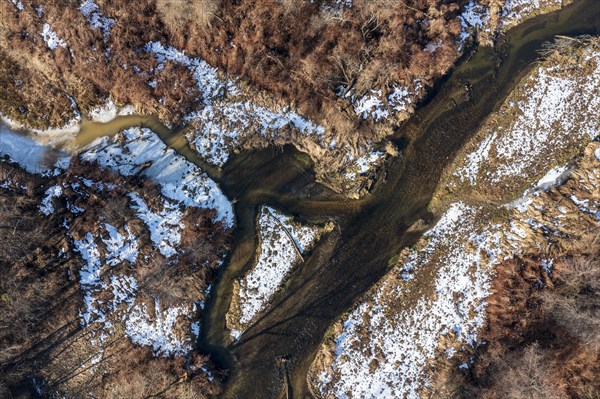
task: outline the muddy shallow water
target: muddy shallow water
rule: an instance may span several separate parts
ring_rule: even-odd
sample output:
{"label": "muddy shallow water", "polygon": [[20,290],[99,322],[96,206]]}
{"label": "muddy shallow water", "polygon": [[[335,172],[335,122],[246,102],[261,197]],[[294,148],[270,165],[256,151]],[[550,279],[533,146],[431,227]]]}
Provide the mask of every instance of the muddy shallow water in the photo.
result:
{"label": "muddy shallow water", "polygon": [[[487,48],[463,57],[459,67],[440,83],[435,91],[410,120],[397,128],[394,140],[404,146],[403,157],[388,159],[372,193],[362,200],[347,200],[317,183],[307,158],[291,147],[243,152],[232,157],[222,169],[209,167],[188,144],[181,128],[168,129],[154,116],[121,116],[106,124],[84,122],[73,146],[81,148],[99,137],[115,134],[124,128],[139,126],[151,128],[173,149],[208,173],[235,204],[237,227],[233,249],[215,284],[201,324],[200,350],[211,355],[220,366],[230,370],[222,397],[228,398],[302,398],[310,396],[306,380],[306,373],[330,325],[386,273],[389,260],[404,247],[418,240],[422,232],[407,232],[407,228],[420,218],[429,223],[436,218],[427,208],[443,169],[478,128],[487,115],[498,107],[520,78],[530,69],[542,42],[552,39],[555,34],[572,35],[600,32],[600,6],[596,0],[582,0],[560,11],[527,21],[501,38],[495,49]],[[225,325],[225,316],[229,307],[233,281],[251,266],[257,244],[255,220],[256,211],[261,204],[271,205],[311,222],[336,221],[336,228],[322,238],[300,267],[295,270],[284,288],[276,294],[269,309],[246,331],[238,342],[232,342]]]}

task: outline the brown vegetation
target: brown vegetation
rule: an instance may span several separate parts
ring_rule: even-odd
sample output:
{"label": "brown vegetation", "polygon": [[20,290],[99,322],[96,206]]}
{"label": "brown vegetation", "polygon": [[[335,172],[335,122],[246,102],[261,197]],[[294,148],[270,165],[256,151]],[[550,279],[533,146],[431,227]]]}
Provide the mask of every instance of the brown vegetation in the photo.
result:
{"label": "brown vegetation", "polygon": [[[436,359],[434,378],[426,392],[430,398],[581,398],[596,399],[600,397],[600,256],[600,246],[597,213],[600,199],[598,161],[595,155],[599,143],[591,142],[582,154],[571,161],[573,168],[567,181],[561,185],[535,195],[527,210],[501,217],[524,230],[526,237],[520,240],[521,255],[515,256],[513,246],[505,249],[514,257],[497,265],[486,307],[487,323],[478,336],[479,347],[463,352],[453,359]],[[581,206],[581,198],[590,208]],[[468,369],[458,367],[464,363],[468,365]]]}
{"label": "brown vegetation", "polygon": [[581,398],[594,399],[600,396],[600,327],[600,251],[596,243],[591,242],[586,253],[569,254],[554,263],[549,273],[542,268],[540,258],[533,256],[521,257],[507,261],[498,267],[498,274],[493,282],[492,295],[488,301],[488,321],[485,329],[481,332],[480,339],[484,343],[474,354],[474,366],[462,374],[457,367],[463,360],[451,362],[434,383],[432,393],[435,397],[519,399],[524,398]]}
{"label": "brown vegetation", "polygon": [[210,27],[211,23],[221,8],[221,0],[156,0],[156,8],[162,20],[169,30],[175,34],[184,33],[190,23],[201,26]]}
{"label": "brown vegetation", "polygon": [[20,66],[8,57],[7,53],[0,47],[0,84],[2,88],[2,95],[0,95],[0,112],[18,121],[34,128],[44,129],[50,126],[65,126],[74,116],[69,99],[58,85],[54,83],[42,74],[35,74]]}
{"label": "brown vegetation", "polygon": [[[77,239],[89,232],[97,232],[105,222],[121,227],[125,221],[138,239],[141,262],[134,267],[124,264],[114,265],[111,269],[134,275],[142,290],[141,297],[160,298],[163,304],[191,303],[213,281],[216,267],[229,244],[229,232],[219,223],[213,223],[214,210],[189,209],[184,217],[185,227],[182,239],[182,254],[176,262],[168,262],[154,249],[145,225],[134,217],[127,194],[135,190],[153,207],[152,199],[160,190],[153,183],[137,177],[127,179],[75,159],[67,172],[55,178],[36,177],[6,163],[0,163],[0,178],[4,181],[11,178],[11,189],[0,188],[0,271],[4,277],[0,281],[0,397],[24,398],[37,396],[36,388],[48,395],[55,393],[72,397],[112,398],[117,397],[138,398],[151,397],[203,398],[219,392],[219,372],[214,371],[210,359],[193,352],[188,355],[171,358],[156,358],[148,348],[134,346],[123,333],[118,321],[114,323],[116,330],[99,346],[93,326],[82,326],[79,314],[82,304],[78,275],[83,260],[72,248],[70,235]],[[63,185],[63,197],[54,200],[55,213],[45,218],[37,209],[46,188],[56,184]],[[116,184],[114,189],[107,190],[83,185],[81,176],[96,181]],[[66,202],[86,210],[75,218],[67,209]],[[213,370],[215,380],[211,382],[205,370]],[[71,227],[66,231],[63,220]]]}
{"label": "brown vegetation", "polygon": [[[8,175],[20,185],[26,182],[31,189],[21,194],[11,190],[0,189],[0,208],[2,224],[0,228],[0,241],[3,243],[0,250],[0,270],[3,276],[0,280],[0,348],[0,397],[28,397],[27,393],[31,388],[31,376],[36,375],[31,360],[34,352],[42,354],[63,331],[70,327],[64,316],[57,318],[57,313],[76,312],[76,306],[71,297],[77,293],[76,286],[66,280],[66,270],[72,260],[59,258],[58,253],[62,246],[59,221],[55,219],[44,219],[39,217],[37,196],[42,194],[41,185],[44,181],[27,175],[18,169],[5,164],[0,164],[3,175]],[[48,329],[50,319],[53,319],[54,329]],[[48,334],[48,342],[38,341]],[[64,299],[59,303],[55,302],[58,297]]]}
{"label": "brown vegetation", "polygon": [[[391,83],[411,83],[413,79],[419,79],[426,84],[442,74],[453,64],[457,56],[454,41],[460,30],[460,24],[456,17],[459,9],[458,2],[446,2],[435,0],[413,0],[405,2],[379,0],[375,1],[354,1],[352,8],[337,10],[327,2],[254,2],[224,2],[211,30],[200,30],[192,26],[189,36],[173,36],[170,41],[176,46],[198,54],[212,64],[220,67],[232,75],[241,76],[258,88],[296,104],[303,113],[318,119],[337,103],[336,93],[343,85],[348,91],[351,87],[359,97],[371,89],[382,89],[387,92]],[[440,44],[439,50],[430,53],[422,50],[429,43]]]}
{"label": "brown vegetation", "polygon": [[[340,88],[360,96],[372,89],[382,89],[384,94],[390,90],[390,84],[411,84],[416,79],[426,86],[452,66],[457,56],[455,41],[460,31],[458,18],[459,1],[423,0],[392,1],[388,0],[369,1],[355,0],[351,8],[342,8],[329,1],[301,2],[271,1],[251,2],[194,0],[178,1],[132,1],[96,0],[103,15],[114,20],[110,33],[106,38],[101,30],[92,28],[79,10],[79,3],[45,0],[34,4],[23,0],[24,9],[20,11],[10,2],[0,2],[0,73],[3,91],[22,95],[2,96],[1,111],[12,118],[31,125],[60,125],[62,112],[69,107],[67,93],[85,110],[103,101],[109,95],[120,104],[131,103],[144,112],[157,112],[168,122],[176,121],[196,103],[198,96],[188,71],[181,68],[157,71],[155,58],[141,49],[149,41],[160,41],[201,57],[231,75],[240,76],[254,87],[297,106],[301,112],[320,122],[333,112],[343,112],[346,119],[356,120],[352,111],[342,111],[346,106],[336,95]],[[68,45],[49,50],[38,33],[46,22]],[[155,89],[147,83],[162,76],[169,84]],[[428,44],[435,45],[436,51],[423,51]],[[43,5],[43,15],[38,14],[37,5]],[[63,103],[54,105],[57,96]]]}

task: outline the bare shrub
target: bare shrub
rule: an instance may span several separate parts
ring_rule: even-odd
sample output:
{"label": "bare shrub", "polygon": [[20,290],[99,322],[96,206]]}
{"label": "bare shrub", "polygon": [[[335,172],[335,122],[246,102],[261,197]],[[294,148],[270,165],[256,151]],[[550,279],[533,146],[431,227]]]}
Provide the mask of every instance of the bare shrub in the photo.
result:
{"label": "bare shrub", "polygon": [[212,281],[230,244],[230,236],[224,225],[220,222],[214,222],[215,211],[201,208],[189,208],[184,215],[183,220],[185,227],[182,233],[179,252],[180,256],[176,264],[156,256],[146,263],[143,274],[138,280],[155,296],[160,297],[163,303],[176,304],[189,300],[190,295],[196,295],[205,291],[210,281]]}
{"label": "bare shrub", "polygon": [[[126,225],[134,232],[139,245],[140,261],[134,269],[126,262],[111,266],[114,273],[134,275],[139,284],[138,300],[151,308],[157,296],[163,305],[189,303],[197,299],[211,281],[229,243],[229,231],[220,223],[213,222],[215,211],[193,208],[184,215],[185,228],[181,243],[183,248],[180,258],[165,260],[154,247],[150,239],[147,226],[135,217],[128,196],[133,190],[143,197],[150,207],[161,207],[158,185],[140,177],[123,177],[74,157],[67,172],[52,178],[33,176],[10,164],[0,164],[2,175],[11,176],[18,185],[30,185],[32,190],[0,189],[0,271],[4,277],[0,281],[0,397],[36,397],[32,377],[44,382],[45,395],[67,395],[72,397],[121,398],[163,397],[168,398],[204,398],[219,392],[218,372],[212,371],[217,380],[211,382],[205,371],[214,369],[208,358],[192,352],[183,357],[157,358],[152,355],[152,349],[134,346],[124,333],[121,322],[113,323],[114,329],[100,342],[94,338],[102,326],[80,325],[81,293],[77,271],[82,267],[82,259],[73,249],[62,225],[64,219],[70,227],[69,234],[75,240],[93,232],[101,254],[106,249],[96,234],[104,234],[103,223],[109,223],[119,229]],[[68,203],[86,210],[75,217],[65,209],[57,209],[53,217],[41,217],[37,208],[46,187],[57,184],[63,187],[63,195]],[[82,177],[101,184],[82,183]],[[187,326],[177,331],[187,334]],[[109,300],[112,293],[101,293]]]}
{"label": "bare shrub", "polygon": [[136,347],[126,344],[121,350],[128,355],[123,357],[124,361],[119,368],[115,368],[115,372],[105,377],[101,398],[125,398],[138,399],[150,397],[167,397],[189,399],[200,399],[219,392],[219,385],[215,383],[209,383],[202,370],[209,366],[209,359],[193,353],[187,359],[181,356],[171,359],[153,357],[149,349]]}
{"label": "bare shrub", "polygon": [[557,382],[559,380],[555,374],[551,366],[550,360],[540,348],[538,344],[535,343],[525,348],[522,352],[512,354],[502,361],[495,375],[493,388],[484,393],[484,397],[493,398],[520,399],[526,398],[535,399],[563,399],[568,397]]}
{"label": "bare shrub", "polygon": [[[382,90],[382,97],[390,92],[389,82],[400,83],[417,79],[426,87],[445,72],[458,56],[455,41],[460,31],[458,8],[463,2],[456,0],[355,0],[352,7],[340,7],[332,1],[301,2],[288,0],[232,2],[213,0],[97,1],[102,13],[115,21],[107,38],[97,29],[93,29],[79,10],[78,2],[44,1],[44,18],[39,18],[33,7],[27,6],[16,14],[11,3],[0,2],[3,13],[3,26],[0,30],[0,82],[6,95],[0,97],[0,108],[5,115],[34,127],[61,126],[74,117],[74,112],[63,112],[71,107],[70,96],[85,111],[111,97],[118,104],[132,104],[142,113],[156,113],[167,123],[178,124],[197,98],[196,84],[182,68],[172,68],[161,85],[161,73],[153,54],[141,50],[146,43],[156,41],[184,50],[191,56],[199,57],[229,74],[239,76],[252,87],[251,95],[264,91],[279,101],[294,105],[301,114],[324,123],[327,113],[339,107],[338,91],[343,84],[348,91],[356,84],[353,94],[359,96],[370,90]],[[34,41],[45,20],[52,21],[52,27],[69,46],[50,51],[42,40]],[[423,47],[435,42],[436,52],[423,55]],[[343,133],[360,137],[360,131]],[[156,88],[147,84],[154,80],[159,84]]]}
{"label": "bare shrub", "polygon": [[283,10],[284,14],[289,14],[297,12],[303,8],[307,2],[304,2],[296,0],[277,0]]}
{"label": "bare shrub", "polygon": [[210,27],[213,20],[221,8],[221,0],[156,0],[156,7],[161,18],[167,27],[174,32],[178,32],[185,31],[188,27],[187,25],[192,22],[202,27]]}
{"label": "bare shrub", "polygon": [[[488,299],[488,322],[480,337],[485,343],[476,354],[475,366],[465,374],[465,382],[459,391],[459,397],[504,398],[597,398],[600,391],[600,382],[597,377],[600,372],[600,321],[599,302],[600,274],[597,250],[593,236],[588,234],[577,247],[577,252],[566,253],[564,257],[556,259],[549,274],[540,266],[540,257],[532,256],[509,260],[498,266],[496,278],[492,282],[492,294]],[[451,372],[439,386],[449,387],[457,377]]]}
{"label": "bare shrub", "polygon": [[600,263],[594,258],[580,256],[567,259],[561,262],[561,283],[556,290],[545,292],[543,298],[543,308],[547,314],[573,336],[578,338],[585,345],[594,350],[600,349]]}

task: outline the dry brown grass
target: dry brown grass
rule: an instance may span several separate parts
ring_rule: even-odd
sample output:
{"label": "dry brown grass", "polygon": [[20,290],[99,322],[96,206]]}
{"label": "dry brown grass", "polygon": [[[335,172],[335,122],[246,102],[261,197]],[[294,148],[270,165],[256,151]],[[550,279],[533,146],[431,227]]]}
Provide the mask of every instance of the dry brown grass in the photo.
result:
{"label": "dry brown grass", "polygon": [[561,266],[560,283],[556,290],[544,292],[542,305],[543,311],[547,314],[573,337],[580,341],[582,345],[593,351],[600,351],[600,263],[596,256],[578,256],[566,260]]}
{"label": "dry brown grass", "polygon": [[47,180],[33,177],[18,169],[4,163],[0,163],[3,174],[10,173],[12,179],[22,185],[29,185],[36,188],[24,191],[0,189],[0,259],[0,272],[3,276],[0,280],[0,378],[0,384],[9,394],[5,396],[10,398],[13,392],[20,392],[31,376],[37,369],[32,359],[52,342],[40,343],[41,337],[49,336],[57,327],[68,321],[64,314],[71,311],[76,312],[76,301],[71,297],[77,288],[66,280],[66,270],[71,260],[67,258],[60,260],[58,253],[65,242],[59,234],[61,222],[56,218],[40,218],[37,197],[43,194]]}
{"label": "dry brown grass", "polygon": [[190,23],[195,24],[201,27],[210,27],[213,20],[219,13],[221,6],[221,0],[156,0],[156,8],[161,18],[167,27],[173,32],[179,33],[185,31]]}
{"label": "dry brown grass", "polygon": [[205,367],[209,359],[194,353],[187,359],[180,357],[173,359],[156,358],[152,356],[151,350],[146,348],[132,347],[130,343],[123,342],[120,349],[129,355],[124,359],[124,363],[106,378],[103,389],[97,398],[124,398],[139,399],[151,397],[156,397],[190,399],[199,399],[218,393],[220,387],[216,384],[210,384],[204,376],[201,367]]}
{"label": "dry brown grass", "polygon": [[541,349],[537,343],[533,343],[522,351],[511,353],[506,358],[499,362],[495,376],[492,382],[494,388],[484,393],[483,397],[493,397],[511,399],[533,398],[546,399],[563,399],[569,397],[560,388],[558,383],[559,379],[546,351]]}
{"label": "dry brown grass", "polygon": [[[333,13],[324,12],[319,3],[282,1],[248,2],[201,0],[159,0],[155,2],[97,0],[103,15],[116,21],[107,39],[99,30],[93,30],[79,11],[77,3],[49,0],[43,2],[45,16],[39,17],[29,3],[18,13],[10,2],[0,2],[2,21],[0,28],[0,65],[6,76],[23,76],[17,80],[28,82],[23,88],[13,79],[3,78],[2,90],[9,95],[1,96],[0,110],[12,117],[39,127],[64,123],[63,111],[69,107],[67,94],[75,98],[84,111],[101,102],[109,95],[120,104],[131,103],[144,112],[157,112],[168,122],[175,122],[194,105],[197,95],[188,73],[179,68],[171,68],[162,79],[168,84],[161,85],[161,72],[157,75],[155,58],[139,49],[150,40],[170,44],[194,56],[199,56],[231,75],[240,76],[255,89],[264,90],[278,100],[295,104],[300,112],[321,122],[339,106],[336,94],[342,84],[353,88],[359,97],[368,90],[381,88],[386,93],[390,82],[409,82],[417,78],[427,86],[451,67],[457,57],[454,41],[458,33],[458,0],[355,1],[353,7]],[[38,36],[44,22],[48,22],[69,47],[49,50]],[[424,52],[423,48],[432,41],[441,45],[435,53]],[[146,83],[155,77],[160,85],[154,90]],[[431,24],[424,20],[429,16],[435,19]]]}

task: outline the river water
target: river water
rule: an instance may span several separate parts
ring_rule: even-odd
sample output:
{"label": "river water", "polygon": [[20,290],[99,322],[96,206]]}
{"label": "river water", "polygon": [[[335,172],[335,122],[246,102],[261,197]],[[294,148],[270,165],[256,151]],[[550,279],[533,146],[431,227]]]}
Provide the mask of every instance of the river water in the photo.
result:
{"label": "river water", "polygon": [[[531,68],[541,44],[557,35],[597,34],[600,30],[600,4],[595,0],[582,0],[558,12],[538,17],[524,23],[501,37],[496,48],[481,49],[474,55],[464,56],[457,68],[443,80],[411,119],[397,128],[393,139],[404,148],[403,157],[389,159],[371,194],[362,200],[348,200],[317,183],[309,161],[292,147],[243,152],[232,157],[222,169],[208,166],[188,144],[182,127],[167,128],[154,116],[121,116],[108,123],[101,124],[84,121],[72,147],[83,147],[99,137],[115,134],[120,130],[134,126],[148,127],[157,133],[170,147],[207,172],[235,203],[237,227],[232,251],[219,275],[203,317],[199,347],[202,352],[210,354],[220,367],[229,369],[223,398],[302,398],[310,396],[306,380],[306,373],[330,325],[386,273],[388,260],[399,253],[402,248],[417,241],[423,232],[407,232],[408,227],[420,218],[429,223],[436,219],[427,208],[443,169],[463,145],[476,131],[487,115],[497,108],[519,79]],[[338,227],[324,237],[293,273],[286,285],[273,299],[273,305],[244,334],[238,342],[232,342],[224,323],[231,297],[233,281],[251,267],[257,244],[255,220],[257,208],[263,204],[272,205],[309,222],[335,221]]]}

